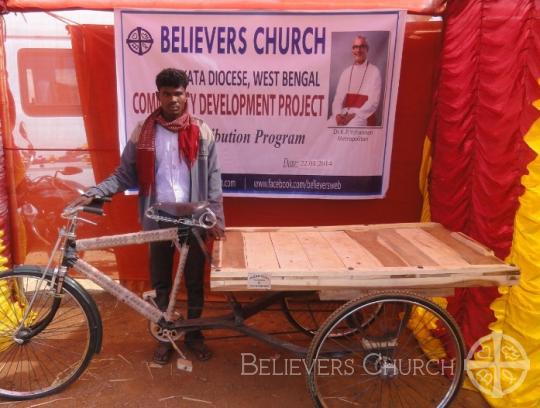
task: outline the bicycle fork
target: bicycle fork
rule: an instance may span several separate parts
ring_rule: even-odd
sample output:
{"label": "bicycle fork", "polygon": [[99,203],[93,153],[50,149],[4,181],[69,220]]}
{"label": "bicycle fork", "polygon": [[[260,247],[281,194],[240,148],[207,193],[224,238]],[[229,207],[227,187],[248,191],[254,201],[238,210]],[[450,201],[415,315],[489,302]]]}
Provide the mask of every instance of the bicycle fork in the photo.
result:
{"label": "bicycle fork", "polygon": [[48,262],[42,273],[41,279],[36,287],[32,296],[25,306],[25,310],[20,323],[13,335],[13,340],[18,344],[23,344],[33,337],[41,332],[54,318],[61,302],[61,295],[64,277],[67,271],[67,267],[63,264],[58,268],[54,268],[50,281],[50,292],[54,299],[50,309],[46,316],[41,319],[37,324],[27,327],[25,322],[27,322],[29,318],[38,294],[46,278],[47,274],[51,267],[54,258],[59,248],[63,244],[61,252],[62,254],[69,241],[69,233],[61,229]]}

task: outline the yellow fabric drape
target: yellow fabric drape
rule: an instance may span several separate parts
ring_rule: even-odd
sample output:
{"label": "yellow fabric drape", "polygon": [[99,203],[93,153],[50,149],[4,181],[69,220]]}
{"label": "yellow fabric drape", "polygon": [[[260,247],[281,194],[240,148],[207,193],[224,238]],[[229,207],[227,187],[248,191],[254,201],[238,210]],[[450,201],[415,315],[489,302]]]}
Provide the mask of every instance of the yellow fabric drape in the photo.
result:
{"label": "yellow fabric drape", "polygon": [[[13,302],[10,296],[13,292],[14,287],[9,285],[16,285],[15,281],[2,280],[0,283],[0,316],[2,317],[0,320],[0,351],[5,350],[12,342],[11,334],[16,323],[19,322],[22,317],[23,310],[24,310],[18,302]],[[7,270],[6,265],[8,261],[6,257],[0,256],[0,272]],[[4,236],[4,231],[0,229],[0,253],[2,253],[5,248],[1,238]]]}
{"label": "yellow fabric drape", "polygon": [[421,217],[421,222],[431,222],[431,216],[429,200],[429,173],[431,169],[432,160],[431,153],[432,144],[430,139],[426,136],[424,140],[421,168],[419,174],[419,186],[423,199],[423,203]]}
{"label": "yellow fabric drape", "polygon": [[24,305],[17,301],[11,298],[11,294],[17,291],[15,280],[8,281],[3,279],[0,283],[0,313],[2,317],[0,320],[0,352],[6,350],[13,342],[12,335],[14,330],[22,318],[24,311]]}
{"label": "yellow fabric drape", "polygon": [[[489,326],[492,331],[513,337],[523,346],[530,362],[530,368],[522,385],[514,391],[500,398],[495,398],[489,395],[484,395],[492,407],[540,407],[540,338],[540,155],[540,118],[533,123],[524,139],[529,146],[538,156],[527,166],[528,174],[522,177],[522,184],[525,188],[525,192],[520,198],[520,207],[516,214],[512,247],[507,262],[517,265],[521,271],[521,276],[519,284],[511,288],[500,288],[502,296],[493,302],[491,307],[495,314],[497,320]],[[533,104],[540,111],[540,100],[536,100]],[[502,388],[509,385],[503,379]],[[517,376],[518,370],[514,370]]]}
{"label": "yellow fabric drape", "polygon": [[[18,289],[16,279],[11,280],[0,280],[0,351],[3,351],[11,345],[13,341],[11,335],[16,326],[21,320],[24,312],[24,308],[26,304],[24,295]],[[8,260],[5,256],[0,256],[0,272],[4,272],[8,269],[6,266]],[[0,229],[0,254],[4,251],[5,247],[2,239],[4,235],[4,231]]]}
{"label": "yellow fabric drape", "polygon": [[[425,309],[420,307],[415,307],[412,311],[411,316],[407,324],[408,328],[411,329],[419,344],[424,353],[432,360],[442,360],[446,358],[447,354],[443,343],[431,333],[438,328],[438,319],[434,319],[434,316]],[[439,306],[444,309],[447,303],[446,299],[442,298],[433,298],[432,300]]]}

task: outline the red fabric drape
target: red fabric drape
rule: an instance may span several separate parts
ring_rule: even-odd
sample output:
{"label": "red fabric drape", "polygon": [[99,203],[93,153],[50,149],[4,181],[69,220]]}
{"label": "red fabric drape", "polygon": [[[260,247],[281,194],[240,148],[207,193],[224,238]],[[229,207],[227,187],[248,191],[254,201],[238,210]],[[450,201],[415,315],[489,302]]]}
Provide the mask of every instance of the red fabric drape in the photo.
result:
{"label": "red fabric drape", "polygon": [[296,0],[255,0],[250,2],[234,0],[193,0],[180,2],[176,0],[0,0],[0,11],[59,10],[80,8],[85,9],[104,9],[108,10],[117,8],[194,9],[200,10],[205,9],[248,9],[271,10],[295,10],[299,9],[310,10],[355,9],[407,9],[408,11],[430,15],[442,12],[446,0],[334,0],[330,2],[326,0],[312,0],[300,2]]}
{"label": "red fabric drape", "polygon": [[[86,133],[95,178],[98,183],[111,174],[119,162],[118,124],[116,118],[117,113],[116,94],[116,81],[114,63],[114,33],[112,27],[97,25],[68,26],[72,40],[72,46]],[[114,203],[106,208],[110,216],[100,220],[101,234],[122,233],[139,230],[137,204],[134,198],[119,194],[114,198]],[[129,280],[148,280],[147,263],[147,253],[145,248],[121,247],[115,249],[119,278]]]}
{"label": "red fabric drape", "polygon": [[3,141],[11,138],[11,134],[13,129],[13,117],[15,113],[13,98],[8,88],[6,65],[6,58],[4,46],[5,36],[4,37],[5,28],[3,19],[0,16],[0,105],[4,108],[0,110],[0,229],[4,234],[0,236],[0,267],[11,264],[10,237],[10,215],[8,211],[9,205],[8,187],[9,173],[6,168],[11,164],[9,158],[4,155],[3,147],[4,145]]}
{"label": "red fabric drape", "polygon": [[[117,111],[116,96],[116,81],[114,67],[114,50],[112,46],[114,42],[114,33],[110,26],[79,25],[68,27],[72,40],[72,46],[83,115],[89,150],[93,152],[91,159],[96,180],[101,180],[112,172],[115,168],[117,163],[100,159],[98,150],[118,150],[117,121],[113,119]],[[99,96],[103,89],[103,98]]]}
{"label": "red fabric drape", "polygon": [[[536,79],[540,77],[540,30],[538,0],[456,0],[448,3],[446,14],[441,69],[433,121],[434,125],[431,136],[433,144],[430,189],[430,203],[433,220],[441,223],[451,230],[462,231],[493,249],[498,257],[508,256],[512,238],[514,216],[519,204],[518,199],[524,190],[519,181],[533,155],[522,139],[538,112],[531,105],[532,101],[540,97]],[[466,341],[470,345],[480,337],[488,333],[487,325],[494,319],[488,305],[497,295],[496,288],[459,290],[449,303],[449,309],[461,325]]]}

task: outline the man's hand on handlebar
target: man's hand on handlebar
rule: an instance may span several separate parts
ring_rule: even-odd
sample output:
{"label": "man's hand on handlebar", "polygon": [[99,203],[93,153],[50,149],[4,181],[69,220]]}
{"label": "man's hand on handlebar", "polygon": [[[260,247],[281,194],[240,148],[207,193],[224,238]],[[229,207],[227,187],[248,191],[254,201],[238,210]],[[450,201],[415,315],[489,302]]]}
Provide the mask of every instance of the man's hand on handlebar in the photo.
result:
{"label": "man's hand on handlebar", "polygon": [[91,204],[94,199],[94,196],[83,194],[78,197],[74,200],[67,206],[70,208],[74,208],[78,207],[87,206]]}
{"label": "man's hand on handlebar", "polygon": [[101,209],[104,202],[110,202],[112,198],[105,196],[94,195],[90,193],[85,193],[78,197],[69,204],[67,208],[88,207],[95,207]]}

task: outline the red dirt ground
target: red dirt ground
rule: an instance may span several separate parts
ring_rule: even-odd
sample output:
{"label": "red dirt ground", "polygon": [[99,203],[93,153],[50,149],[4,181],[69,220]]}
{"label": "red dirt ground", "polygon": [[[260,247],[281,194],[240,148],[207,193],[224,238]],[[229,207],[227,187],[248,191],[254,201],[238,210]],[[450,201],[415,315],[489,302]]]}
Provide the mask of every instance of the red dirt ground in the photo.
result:
{"label": "red dirt ground", "polygon": [[[217,331],[207,332],[208,345],[214,350],[214,358],[207,362],[193,361],[193,372],[189,373],[177,370],[174,363],[158,368],[150,364],[155,341],[148,333],[147,322],[126,306],[105,293],[92,291],[98,304],[104,323],[104,335],[102,352],[95,357],[81,378],[61,393],[38,400],[19,402],[0,401],[0,407],[32,408],[37,407],[128,407],[132,408],[200,407],[238,408],[257,407],[263,408],[280,407],[312,407],[304,375],[242,375],[242,353],[253,353],[259,358],[275,358],[282,359],[295,357],[251,338],[233,332]],[[307,337],[292,330],[282,314],[277,309],[260,314],[252,319],[254,324],[274,333],[279,332],[287,340],[308,345]],[[480,395],[463,389],[453,407],[489,407]],[[226,303],[207,302],[205,316],[226,310]]]}

